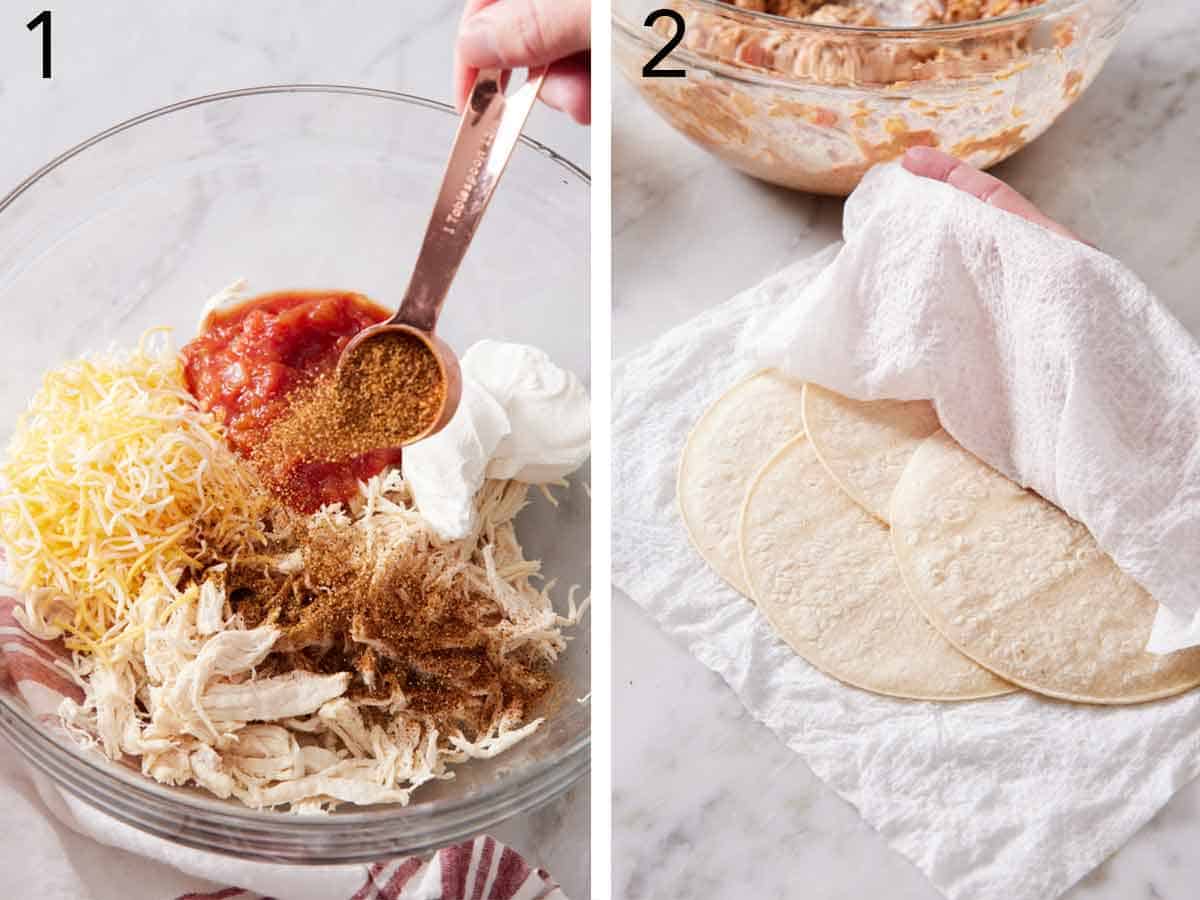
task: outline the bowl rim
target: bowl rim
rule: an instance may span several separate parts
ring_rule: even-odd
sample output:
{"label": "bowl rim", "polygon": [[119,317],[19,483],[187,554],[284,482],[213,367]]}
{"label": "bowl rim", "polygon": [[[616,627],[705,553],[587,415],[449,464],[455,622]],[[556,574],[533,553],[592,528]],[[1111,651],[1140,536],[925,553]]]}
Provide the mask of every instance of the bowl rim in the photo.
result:
{"label": "bowl rim", "polygon": [[[560,795],[590,770],[591,715],[581,733],[555,754],[483,786],[464,797],[430,801],[415,800],[407,805],[385,804],[327,815],[284,813],[241,806],[199,793],[163,785],[114,761],[93,759],[93,751],[71,744],[68,736],[54,737],[33,714],[0,691],[0,725],[0,733],[31,765],[52,778],[55,784],[118,819],[169,840],[215,852],[250,857],[244,847],[236,852],[188,836],[188,826],[244,827],[301,839],[390,822],[410,825],[443,817],[452,819],[434,842],[415,842],[413,850],[387,850],[390,854],[431,850],[475,834],[502,821],[529,811]],[[459,113],[447,103],[418,95],[356,85],[328,83],[283,83],[247,87],[202,95],[169,104],[132,117],[91,136],[51,159],[0,199],[0,213],[56,169],[84,151],[138,125],[175,113],[217,102],[283,94],[317,94],[357,96],[407,104],[458,118]],[[81,772],[90,776],[103,792],[114,792],[132,808],[140,799],[153,807],[173,806],[184,815],[180,834],[146,827],[135,815],[129,817],[97,803],[85,788],[64,776]],[[541,142],[522,133],[518,141],[591,188],[590,173]],[[317,859],[286,859],[294,864],[328,865],[332,860],[327,856]],[[354,862],[378,857],[350,852],[335,861]],[[279,861],[277,854],[257,857]],[[41,751],[42,757],[36,758],[31,748]],[[513,801],[497,810],[507,797]],[[387,835],[374,832],[382,841]]]}
{"label": "bowl rim", "polygon": [[[996,81],[993,72],[977,72],[947,80],[876,82],[816,78],[744,65],[680,44],[671,51],[669,58],[687,67],[748,88],[763,87],[785,92],[819,90],[859,97],[863,95],[882,95],[892,100],[948,95],[971,89],[985,89]],[[1013,14],[972,22],[916,28],[908,27],[868,27],[812,23],[736,8],[721,0],[679,0],[686,4],[708,8],[712,15],[745,25],[769,26],[779,30],[808,35],[814,39],[833,38],[840,40],[856,37],[871,41],[922,42],[932,39],[951,41],[975,38],[991,29],[1022,21],[1033,21],[1051,14],[1088,8],[1101,0],[1052,0]],[[642,24],[626,20],[614,6],[612,14],[614,47],[641,48],[652,53],[661,48]],[[1106,0],[1112,7],[1104,28],[1123,23],[1141,4],[1142,0]],[[631,73],[625,72],[628,79],[636,81]]]}
{"label": "bowl rim", "polygon": [[[52,171],[75,156],[107,139],[136,126],[172,113],[211,103],[240,98],[278,94],[307,93],[362,96],[401,102],[447,113],[456,117],[460,114],[450,104],[418,95],[357,85],[315,82],[311,83],[280,83],[254,86],[200,95],[156,108],[122,121],[89,137],[59,154],[30,174],[0,199],[0,214],[4,211],[31,187]],[[590,186],[591,180],[589,172],[540,141],[522,133],[519,142],[545,156]]]}
{"label": "bowl rim", "polygon": [[[946,39],[974,37],[978,32],[1016,24],[1090,5],[1095,0],[1045,0],[1041,4],[1001,16],[965,22],[924,26],[867,26],[811,22],[774,14],[743,9],[731,6],[723,0],[682,0],[686,3],[705,9],[712,14],[749,23],[759,23],[793,31],[810,31],[822,36],[843,38],[856,35],[875,38],[912,39],[927,39],[931,36]],[[614,3],[613,21],[632,35],[639,34],[635,25],[621,16]],[[1116,0],[1126,6],[1134,5],[1141,0]]]}

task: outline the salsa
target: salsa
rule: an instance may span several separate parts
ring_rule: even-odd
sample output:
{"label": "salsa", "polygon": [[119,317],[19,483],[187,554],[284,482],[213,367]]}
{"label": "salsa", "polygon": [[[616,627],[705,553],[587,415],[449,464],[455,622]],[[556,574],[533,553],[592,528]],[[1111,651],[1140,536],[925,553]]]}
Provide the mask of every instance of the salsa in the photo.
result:
{"label": "salsa", "polygon": [[217,312],[208,319],[204,331],[182,348],[186,385],[203,409],[212,411],[225,423],[229,445],[239,454],[257,463],[264,478],[293,508],[310,513],[326,503],[346,501],[355,494],[358,482],[400,462],[400,448],[376,450],[343,459],[281,458],[255,459],[255,451],[265,446],[274,422],[289,409],[289,399],[294,393],[333,371],[343,349],[358,332],[389,317],[388,312],[358,293],[312,291],[269,294]]}

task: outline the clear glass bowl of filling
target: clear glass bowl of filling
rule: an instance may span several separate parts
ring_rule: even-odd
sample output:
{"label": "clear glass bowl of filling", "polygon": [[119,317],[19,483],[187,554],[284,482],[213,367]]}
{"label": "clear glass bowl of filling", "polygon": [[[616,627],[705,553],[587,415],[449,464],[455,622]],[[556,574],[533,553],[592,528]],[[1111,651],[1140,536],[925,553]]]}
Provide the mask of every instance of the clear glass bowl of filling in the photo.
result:
{"label": "clear glass bowl of filling", "polygon": [[[1139,0],[1046,0],[1031,6],[1016,0],[857,0],[827,5],[808,21],[740,8],[721,0],[615,0],[614,60],[618,68],[652,107],[679,132],[734,167],[760,179],[791,188],[832,195],[847,195],[872,165],[897,158],[912,145],[936,146],[982,169],[1000,162],[1043,133],[1091,85],[1136,9]],[[676,30],[663,18],[652,29],[643,25],[648,13],[659,6],[676,10],[687,24],[682,41],[657,68],[686,70],[686,78],[643,77],[643,68]],[[961,18],[963,8],[976,6],[1007,11],[992,18],[915,26],[911,23]],[[806,10],[823,5],[819,1],[746,0],[745,7]]]}
{"label": "clear glass bowl of filling", "polygon": [[[376,90],[323,85],[261,87],[198,98],[124,122],[61,155],[0,200],[0,297],[9,355],[0,387],[0,438],[6,442],[16,419],[47,369],[92,350],[132,345],[147,327],[171,325],[179,345],[196,333],[204,300],[238,277],[247,279],[250,294],[286,289],[335,288],[358,291],[389,307],[400,300],[420,244],[458,120],[452,109],[431,100]],[[478,833],[561,794],[589,770],[590,636],[586,616],[557,665],[562,687],[540,730],[498,757],[457,765],[454,779],[422,785],[407,806],[344,807],[325,816],[253,810],[191,788],[165,786],[72,741],[52,715],[29,706],[40,685],[24,680],[19,651],[0,673],[0,752],[18,752],[60,788],[127,824],[179,843],[253,859],[310,864],[350,863],[425,851]],[[532,344],[587,381],[589,377],[589,179],[585,172],[534,140],[522,139],[449,298],[438,331],[458,353],[483,337]],[[535,491],[516,525],[528,558],[542,560],[545,576],[556,579],[564,606],[567,586],[590,589],[590,508],[585,467],[558,496],[557,509]]]}

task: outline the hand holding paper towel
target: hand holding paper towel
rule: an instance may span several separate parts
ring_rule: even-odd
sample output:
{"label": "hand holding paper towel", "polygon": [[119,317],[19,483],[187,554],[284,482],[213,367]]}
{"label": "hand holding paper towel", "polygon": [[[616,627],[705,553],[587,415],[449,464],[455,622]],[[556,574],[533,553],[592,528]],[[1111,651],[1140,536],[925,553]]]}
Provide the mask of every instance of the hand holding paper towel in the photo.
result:
{"label": "hand holding paper towel", "polygon": [[818,278],[751,323],[742,349],[760,362],[858,399],[933,399],[945,429],[968,449],[1011,478],[1041,494],[1089,527],[1102,548],[1162,605],[1148,649],[1161,653],[1200,643],[1200,423],[1200,347],[1136,276],[1109,256],[989,206],[949,186],[916,177],[895,165],[874,169],[847,202],[844,222],[845,246]]}

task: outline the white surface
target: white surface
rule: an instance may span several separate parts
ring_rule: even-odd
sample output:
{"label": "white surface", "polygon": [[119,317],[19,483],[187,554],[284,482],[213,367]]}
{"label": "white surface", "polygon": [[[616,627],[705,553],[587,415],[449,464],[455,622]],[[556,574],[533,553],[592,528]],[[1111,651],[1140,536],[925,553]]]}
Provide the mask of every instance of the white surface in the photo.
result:
{"label": "white surface", "polygon": [[[693,550],[674,498],[676,467],[692,422],[758,363],[725,351],[731,340],[742,342],[757,333],[763,318],[818,276],[832,255],[832,248],[684,324],[643,349],[613,363],[613,586],[627,593],[702,662],[721,675],[759,722],[763,722],[952,900],[1054,900],[1121,845],[1165,804],[1178,786],[1200,774],[1200,692],[1159,703],[1106,709],[1050,701],[1029,693],[963,703],[926,703],[888,698],[849,687],[824,674],[793,652],[758,608],[727,585]],[[789,525],[787,504],[746,507],[743,520]],[[772,573],[777,582],[806,577],[819,585],[823,571],[810,560]],[[864,566],[864,579],[879,579],[879,570]],[[933,639],[934,633],[915,610],[911,612]]]}
{"label": "white surface", "polygon": [[[54,5],[54,79],[40,79],[40,38],[23,27],[39,8],[4,3],[0,18],[0,194],[60,152],[118,121],[184,98],[251,85],[300,81],[359,84],[450,100],[450,47],[461,5],[457,0],[400,4],[386,0],[363,0],[352,5],[325,0],[299,5],[278,0],[256,3],[128,0],[100,5],[86,0],[68,0]],[[573,899],[589,894],[588,855],[589,794],[582,784],[565,797],[535,813],[495,829],[495,835],[537,865],[547,868]],[[131,871],[131,857],[99,848],[56,826],[38,821],[33,807],[4,825],[55,834],[77,872],[65,873],[64,897],[109,897],[127,879],[113,878],[113,871]],[[588,132],[541,108],[535,112],[526,131],[587,169]],[[5,885],[30,885],[24,893],[13,886],[14,895],[45,896],[41,874],[21,867],[22,856],[5,855]],[[145,877],[146,896],[164,897],[200,887],[194,880],[173,881],[166,870]],[[87,895],[74,879],[87,873],[91,886]],[[0,755],[11,755],[8,744],[0,744]],[[31,798],[27,787],[12,788]]]}
{"label": "white surface", "polygon": [[[1089,528],[1098,545],[1166,609],[1187,623],[1200,609],[1200,577],[1193,551],[1200,542],[1200,346],[1135,276],[1115,258],[989,206],[949,186],[929,182],[893,164],[870,172],[845,205],[845,244],[834,262],[810,282],[790,285],[779,308],[766,309],[750,328],[741,351],[759,363],[859,400],[933,400],[943,426],[958,443],[1014,481],[1039,493]],[[1198,644],[1200,637],[1157,625],[1147,648],[1161,654]]]}
{"label": "white surface", "polygon": [[[936,900],[940,894],[766,728],[756,722],[729,688],[627,598],[617,597],[614,623],[614,729],[623,737],[614,745],[614,893],[625,898],[795,896],[818,900],[882,896],[894,900]],[[1135,270],[1193,333],[1200,333],[1200,308],[1193,287],[1200,273],[1200,217],[1185,173],[1200,168],[1200,85],[1193,73],[1200,32],[1186,4],[1148,2],[1094,86],[1048,134],[997,170],[1051,214]],[[841,202],[774,190],[727,170],[658,121],[626,85],[617,83],[614,122],[614,346],[619,356],[840,236]],[[1199,836],[1200,788],[1191,783],[1111,859],[1066,895],[1070,900],[1185,899],[1193,896],[1200,863],[1192,850]]]}

